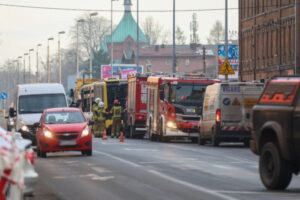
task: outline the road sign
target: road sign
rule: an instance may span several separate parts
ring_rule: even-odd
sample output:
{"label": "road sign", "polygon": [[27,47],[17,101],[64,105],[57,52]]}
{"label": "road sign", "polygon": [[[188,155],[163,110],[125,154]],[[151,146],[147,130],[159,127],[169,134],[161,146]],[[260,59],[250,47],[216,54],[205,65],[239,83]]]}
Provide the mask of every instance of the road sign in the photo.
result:
{"label": "road sign", "polygon": [[228,61],[229,60],[225,60],[223,64],[218,73],[220,75],[222,75],[235,74],[235,73],[232,67]]}
{"label": "road sign", "polygon": [[8,96],[7,93],[3,92],[2,94],[1,92],[1,99],[5,100]]}

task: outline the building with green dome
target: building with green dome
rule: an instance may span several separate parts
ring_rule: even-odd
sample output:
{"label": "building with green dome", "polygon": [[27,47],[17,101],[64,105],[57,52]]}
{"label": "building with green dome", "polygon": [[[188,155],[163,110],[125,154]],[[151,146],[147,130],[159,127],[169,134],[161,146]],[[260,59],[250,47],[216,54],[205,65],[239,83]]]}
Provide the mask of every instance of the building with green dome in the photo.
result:
{"label": "building with green dome", "polygon": [[[113,44],[113,59],[115,64],[131,64],[136,63],[136,55],[137,33],[137,24],[132,15],[131,10],[131,0],[124,0],[124,4],[125,10],[124,14],[120,22],[117,26],[113,32],[112,36]],[[105,39],[101,44],[101,49],[106,52],[111,56],[111,35],[107,35]],[[140,46],[148,44],[148,38],[138,26],[139,36],[139,42]]]}

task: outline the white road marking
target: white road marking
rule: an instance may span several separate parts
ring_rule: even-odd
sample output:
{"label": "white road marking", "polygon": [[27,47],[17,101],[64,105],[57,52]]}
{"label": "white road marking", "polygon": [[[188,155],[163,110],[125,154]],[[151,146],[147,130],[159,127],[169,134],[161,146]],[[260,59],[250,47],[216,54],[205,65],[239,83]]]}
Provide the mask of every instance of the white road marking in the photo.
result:
{"label": "white road marking", "polygon": [[114,179],[114,176],[101,177],[99,176],[96,176],[92,177],[92,180],[102,181],[106,181],[112,179]]}
{"label": "white road marking", "polygon": [[[159,172],[154,170],[148,170],[149,173],[156,175],[161,178],[183,185],[187,187],[189,187],[202,192],[210,194],[210,195],[218,197],[222,199],[229,200],[239,200],[230,196],[218,193],[216,191],[205,188],[188,182],[177,179]],[[132,162],[107,153],[102,152],[94,150],[95,153],[107,156],[108,157],[112,158],[121,162],[131,165],[135,167],[139,167],[143,168],[143,166]]]}
{"label": "white road marking", "polygon": [[126,148],[123,150],[132,151],[146,151],[151,152],[149,151],[155,152],[159,150],[154,149],[150,149],[136,148]]}
{"label": "white road marking", "polygon": [[214,190],[208,189],[204,187],[199,186],[188,182],[177,179],[159,172],[154,170],[148,170],[148,172],[149,172],[167,180],[183,185],[187,187],[189,187],[199,191],[202,192],[209,194],[213,196],[220,197],[218,198],[229,200],[239,200],[235,198],[227,195],[221,194],[218,192]]}
{"label": "white road marking", "polygon": [[98,154],[99,154],[112,158],[116,160],[118,160],[122,162],[126,163],[135,167],[142,167],[142,166],[130,161],[128,161],[124,159],[120,158],[116,156],[113,156],[113,155],[98,151],[94,150],[93,152],[97,153]]}
{"label": "white road marking", "polygon": [[92,169],[99,173],[108,173],[112,171],[109,170],[104,168],[98,167],[94,167],[90,168]]}
{"label": "white road marking", "polygon": [[78,163],[78,161],[65,161],[66,164],[71,164]]}
{"label": "white road marking", "polygon": [[64,176],[57,176],[53,177],[53,179],[66,179],[66,177]]}
{"label": "white road marking", "polygon": [[229,166],[223,165],[212,165],[213,167],[227,170],[233,170],[234,168]]}

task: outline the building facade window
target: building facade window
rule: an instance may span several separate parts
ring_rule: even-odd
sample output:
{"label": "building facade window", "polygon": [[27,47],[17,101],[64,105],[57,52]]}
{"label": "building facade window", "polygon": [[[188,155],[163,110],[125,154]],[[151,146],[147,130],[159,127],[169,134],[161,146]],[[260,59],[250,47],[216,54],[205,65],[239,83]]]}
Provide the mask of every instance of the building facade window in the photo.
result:
{"label": "building facade window", "polygon": [[166,59],[165,64],[169,66],[171,62],[170,59]]}
{"label": "building facade window", "polygon": [[188,59],[185,60],[185,65],[188,66],[190,65],[190,60]]}

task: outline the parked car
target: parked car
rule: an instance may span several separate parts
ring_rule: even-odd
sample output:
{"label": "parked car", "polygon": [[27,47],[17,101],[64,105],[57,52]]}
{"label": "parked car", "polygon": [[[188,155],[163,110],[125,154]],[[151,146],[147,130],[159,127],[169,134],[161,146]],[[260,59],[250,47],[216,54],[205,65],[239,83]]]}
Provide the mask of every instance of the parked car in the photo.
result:
{"label": "parked car", "polygon": [[92,156],[92,138],[91,129],[88,127],[93,123],[90,121],[88,122],[80,108],[53,108],[44,110],[39,123],[35,123],[36,130],[37,150],[37,155],[42,157],[46,157],[48,152],[67,151],[81,151],[83,155]]}
{"label": "parked car", "polygon": [[274,190],[281,190],[286,188],[291,181],[293,174],[297,175],[300,171],[300,108],[300,76],[293,76],[291,77],[276,77],[271,80],[266,87],[256,106],[253,109],[253,124],[254,128],[252,133],[253,139],[250,144],[252,152],[259,156],[259,171],[262,182],[267,189]]}
{"label": "parked car", "polygon": [[15,121],[14,126],[15,126],[15,130],[21,133],[23,138],[30,139],[33,145],[36,145],[35,134],[35,129],[33,126],[34,123],[38,122],[44,109],[62,107],[67,107],[67,99],[66,95],[65,90],[62,84],[54,83],[38,83],[34,84],[21,84],[17,85],[14,98],[15,100],[14,104],[13,115],[11,116],[11,111],[9,116],[14,117]]}
{"label": "parked car", "polygon": [[[34,152],[31,146],[31,140],[23,139],[20,133],[16,132],[14,133],[8,132],[0,127],[0,148],[2,152],[0,160],[0,170],[4,170],[4,173],[8,176],[10,180],[12,180],[15,182],[8,181],[8,179],[1,177],[0,179],[7,184],[6,191],[0,191],[0,197],[2,200],[1,194],[5,193],[5,200],[6,199],[22,199],[22,196],[32,196],[34,193],[35,186],[37,182],[38,176],[34,168]],[[12,166],[7,164],[8,161],[15,164]],[[19,157],[21,159],[14,159]],[[24,187],[21,186],[24,185]]]}
{"label": "parked car", "polygon": [[251,137],[252,125],[251,120],[252,108],[256,103],[264,88],[264,84],[260,83],[244,82],[230,82],[226,83],[217,83],[206,87],[204,99],[204,104],[202,114],[200,121],[200,131],[198,143],[201,145],[205,144],[207,140],[210,140],[214,146],[218,146],[220,142],[244,142],[245,146],[249,146],[249,141]]}

